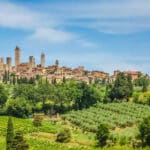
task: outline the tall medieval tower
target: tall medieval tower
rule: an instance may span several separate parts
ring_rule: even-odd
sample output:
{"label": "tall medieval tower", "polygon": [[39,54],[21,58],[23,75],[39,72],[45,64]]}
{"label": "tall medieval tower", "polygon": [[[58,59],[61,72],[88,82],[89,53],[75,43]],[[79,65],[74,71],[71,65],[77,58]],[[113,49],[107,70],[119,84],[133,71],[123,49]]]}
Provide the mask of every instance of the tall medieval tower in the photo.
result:
{"label": "tall medieval tower", "polygon": [[33,56],[29,56],[29,66],[30,68],[35,67],[35,58]]}
{"label": "tall medieval tower", "polygon": [[6,63],[9,71],[11,70],[12,62],[12,61],[11,57],[7,57],[6,59]]}
{"label": "tall medieval tower", "polygon": [[15,51],[15,67],[17,67],[20,63],[20,49],[17,45]]}
{"label": "tall medieval tower", "polygon": [[3,71],[4,67],[4,58],[0,58],[0,70]]}
{"label": "tall medieval tower", "polygon": [[43,52],[41,55],[41,67],[45,67],[45,54]]}

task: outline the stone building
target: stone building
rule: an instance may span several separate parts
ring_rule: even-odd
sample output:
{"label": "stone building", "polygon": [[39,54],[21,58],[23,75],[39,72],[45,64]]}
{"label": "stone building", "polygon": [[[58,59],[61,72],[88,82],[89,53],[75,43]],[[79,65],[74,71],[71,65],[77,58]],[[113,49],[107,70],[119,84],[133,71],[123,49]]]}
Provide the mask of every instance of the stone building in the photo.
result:
{"label": "stone building", "polygon": [[21,51],[19,47],[17,46],[16,45],[15,52],[15,64],[13,67],[12,63],[12,59],[9,57],[7,57],[5,65],[4,60],[3,58],[0,58],[0,80],[5,70],[9,70],[11,74],[12,73],[15,74],[18,78],[23,77],[32,78],[30,77],[35,77],[38,75],[42,77],[43,78],[48,79],[49,82],[53,82],[54,80],[57,82],[62,82],[65,78],[66,80],[73,79],[79,81],[83,81],[89,83],[93,83],[95,79],[99,79],[100,80],[104,79],[108,79],[109,75],[110,74],[100,71],[86,71],[83,66],[80,66],[76,68],[71,69],[73,68],[65,67],[67,66],[62,67],[59,65],[59,61],[57,58],[54,64],[55,65],[53,65],[46,67],[45,64],[45,54],[43,53],[41,54],[40,59],[40,65],[36,65],[34,56],[29,56],[29,58],[27,62],[21,62]]}

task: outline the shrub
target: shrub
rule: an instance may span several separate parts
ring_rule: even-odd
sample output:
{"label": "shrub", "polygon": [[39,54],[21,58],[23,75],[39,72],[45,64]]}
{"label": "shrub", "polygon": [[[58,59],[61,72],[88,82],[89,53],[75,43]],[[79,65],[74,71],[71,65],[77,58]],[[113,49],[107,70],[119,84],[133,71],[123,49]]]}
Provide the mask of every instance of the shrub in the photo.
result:
{"label": "shrub", "polygon": [[6,142],[6,150],[11,150],[12,149],[12,145],[14,136],[14,132],[13,123],[11,117],[9,117],[7,125],[7,129]]}
{"label": "shrub", "polygon": [[6,102],[8,98],[8,94],[4,86],[0,84],[0,106],[3,106]]}
{"label": "shrub", "polygon": [[120,145],[124,145],[127,144],[127,140],[126,136],[121,136],[119,142]]}
{"label": "shrub", "polygon": [[28,150],[29,148],[29,146],[24,139],[23,135],[21,134],[23,133],[17,132],[14,138],[12,145],[12,150]]}
{"label": "shrub", "polygon": [[26,102],[27,101],[21,98],[16,98],[18,99],[14,99],[10,100],[7,106],[7,114],[10,115],[21,118],[25,118],[29,116],[31,113],[31,109],[30,105]]}
{"label": "shrub", "polygon": [[66,128],[65,128],[61,130],[57,135],[56,141],[58,142],[65,143],[69,142],[71,139],[71,133],[70,129]]}
{"label": "shrub", "polygon": [[116,144],[118,137],[116,134],[115,137],[112,133],[109,137],[109,139],[112,143]]}
{"label": "shrub", "polygon": [[146,146],[150,146],[150,116],[148,117],[143,119],[143,120],[139,126],[139,137],[141,141],[143,146],[146,145]]}
{"label": "shrub", "polygon": [[107,142],[107,140],[109,137],[109,130],[107,125],[105,124],[100,124],[98,127],[97,133],[96,134],[96,138],[98,142],[98,145],[101,147],[105,146]]}
{"label": "shrub", "polygon": [[36,128],[37,127],[42,126],[42,122],[43,118],[40,116],[37,115],[34,117],[33,124]]}

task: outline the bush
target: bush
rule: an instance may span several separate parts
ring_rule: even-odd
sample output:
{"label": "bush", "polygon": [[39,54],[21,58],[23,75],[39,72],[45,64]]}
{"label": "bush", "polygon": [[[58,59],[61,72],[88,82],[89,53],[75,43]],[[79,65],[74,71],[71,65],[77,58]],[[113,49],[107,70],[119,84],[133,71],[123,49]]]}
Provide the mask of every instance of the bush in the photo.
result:
{"label": "bush", "polygon": [[8,94],[4,86],[0,84],[0,106],[3,106],[6,102],[8,98]]}
{"label": "bush", "polygon": [[31,113],[31,109],[30,105],[26,102],[27,101],[21,98],[16,98],[18,99],[14,99],[10,100],[7,106],[7,114],[10,115],[14,116],[15,117],[24,118],[28,117]]}
{"label": "bush", "polygon": [[7,115],[6,109],[4,108],[0,108],[0,115]]}
{"label": "bush", "polygon": [[127,140],[126,136],[121,136],[123,137],[120,137],[119,143],[120,145],[124,145],[127,144]]}
{"label": "bush", "polygon": [[43,108],[43,106],[42,102],[36,102],[36,105],[35,103],[32,109],[33,114],[34,113],[38,113],[42,112]]}
{"label": "bush", "polygon": [[9,117],[7,125],[7,129],[6,140],[6,150],[11,150],[12,149],[12,145],[14,136],[14,131],[12,119],[13,118]]}
{"label": "bush", "polygon": [[57,135],[56,141],[58,142],[65,143],[69,142],[71,139],[71,133],[70,129],[66,128],[65,128],[61,130]]}
{"label": "bush", "polygon": [[28,150],[29,148],[29,146],[26,142],[26,141],[23,136],[21,132],[17,132],[14,138],[12,145],[12,150]]}
{"label": "bush", "polygon": [[146,146],[144,145],[149,146],[150,146],[150,116],[148,117],[143,119],[142,123],[139,125],[139,137],[141,141],[143,146]]}
{"label": "bush", "polygon": [[42,122],[43,118],[40,116],[37,115],[34,117],[33,124],[36,128],[37,127],[42,126]]}
{"label": "bush", "polygon": [[118,137],[119,136],[114,136],[112,133],[109,137],[109,141],[110,139],[111,143],[116,144]]}
{"label": "bush", "polygon": [[107,142],[107,140],[109,137],[109,130],[107,125],[105,124],[100,124],[98,127],[97,133],[96,134],[96,138],[98,142],[98,145],[101,147],[105,146]]}
{"label": "bush", "polygon": [[133,94],[133,101],[137,103],[143,104],[147,104],[150,105],[150,91],[146,91],[148,92],[141,93],[137,93]]}

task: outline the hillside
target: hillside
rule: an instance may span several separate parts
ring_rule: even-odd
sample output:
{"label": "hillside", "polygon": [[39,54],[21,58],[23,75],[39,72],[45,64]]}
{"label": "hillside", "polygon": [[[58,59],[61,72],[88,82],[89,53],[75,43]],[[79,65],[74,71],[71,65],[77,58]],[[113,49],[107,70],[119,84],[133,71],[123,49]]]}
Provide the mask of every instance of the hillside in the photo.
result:
{"label": "hillside", "polygon": [[72,111],[65,115],[63,115],[63,118],[66,119],[79,126],[84,130],[91,132],[95,132],[99,123],[103,122],[104,123],[109,124],[109,128],[111,129],[115,129],[116,127],[123,128],[132,126],[137,123],[141,121],[143,117],[145,117],[149,115],[150,111],[150,107],[146,105],[137,104],[133,103],[124,102],[122,103],[109,103],[107,104],[99,103],[94,106],[89,108],[90,109],[86,109],[79,111]]}
{"label": "hillside", "polygon": [[[150,111],[150,107],[146,105],[132,103],[126,102],[121,103],[110,103],[106,104],[100,103],[96,104],[92,107],[79,111],[72,111],[58,118],[50,118],[44,115],[44,119],[42,123],[42,126],[38,127],[34,127],[33,124],[32,119],[25,119],[13,118],[14,126],[15,131],[21,131],[23,134],[29,145],[31,150],[50,150],[48,149],[57,150],[63,149],[66,150],[76,150],[80,149],[91,150],[97,150],[101,148],[95,148],[95,133],[97,129],[98,124],[102,122],[108,124],[111,132],[111,136],[112,140],[117,139],[115,146],[109,148],[105,148],[106,150],[112,149],[116,149],[121,150],[123,147],[128,150],[133,148],[129,146],[134,141],[136,137],[138,132],[137,127],[138,123],[143,119],[141,118],[148,116]],[[72,139],[70,143],[62,144],[55,142],[56,136],[59,131],[62,127],[66,127],[70,129],[72,134]],[[6,129],[8,117],[2,116],[1,115],[0,120],[0,149],[5,150],[5,141]]]}

